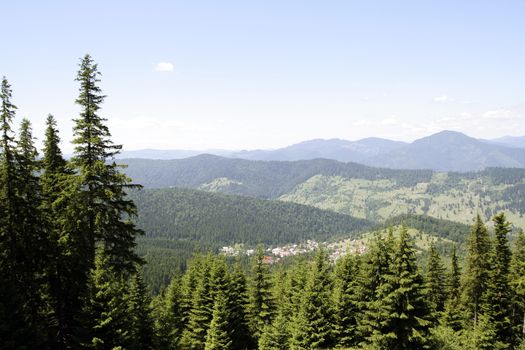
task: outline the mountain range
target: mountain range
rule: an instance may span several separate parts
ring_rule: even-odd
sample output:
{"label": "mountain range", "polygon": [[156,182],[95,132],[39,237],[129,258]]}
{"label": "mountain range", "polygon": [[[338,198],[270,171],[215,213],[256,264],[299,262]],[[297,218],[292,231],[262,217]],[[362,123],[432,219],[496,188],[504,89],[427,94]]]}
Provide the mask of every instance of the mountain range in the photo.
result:
{"label": "mountain range", "polygon": [[322,158],[346,162],[354,162],[377,167],[400,169],[429,169],[437,171],[456,171],[463,172],[480,170],[489,167],[525,168],[525,137],[504,137],[491,140],[476,139],[459,132],[451,131],[443,131],[432,135],[418,139],[410,143],[378,138],[367,138],[355,141],[351,141],[339,139],[316,139],[273,150],[245,150],[241,151],[219,150],[196,151],[188,150],[157,150],[149,149],[123,152],[119,158],[174,159],[181,159],[203,154],[211,154],[224,157],[251,160],[276,161],[292,161]]}

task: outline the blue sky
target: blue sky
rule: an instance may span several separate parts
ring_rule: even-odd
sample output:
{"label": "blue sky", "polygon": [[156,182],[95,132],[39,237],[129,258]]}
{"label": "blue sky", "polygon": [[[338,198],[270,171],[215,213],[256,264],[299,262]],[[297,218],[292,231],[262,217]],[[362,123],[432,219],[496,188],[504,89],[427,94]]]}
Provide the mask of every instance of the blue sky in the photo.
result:
{"label": "blue sky", "polygon": [[71,119],[79,113],[74,101],[78,90],[74,79],[80,56],[89,52],[98,63],[103,74],[102,88],[108,97],[101,113],[108,118],[115,141],[124,144],[126,149],[151,148],[177,148],[194,149],[227,148],[238,149],[273,148],[312,138],[333,138],[356,139],[372,136],[411,140],[445,129],[461,131],[475,137],[490,138],[506,135],[525,135],[525,1],[372,1],[291,1],[286,0],[234,1],[0,1],[3,34],[0,61],[0,75],[6,75],[13,87],[13,100],[19,107],[18,116],[32,119],[37,137],[41,139],[45,115],[52,112],[58,120],[66,151],[70,150]]}

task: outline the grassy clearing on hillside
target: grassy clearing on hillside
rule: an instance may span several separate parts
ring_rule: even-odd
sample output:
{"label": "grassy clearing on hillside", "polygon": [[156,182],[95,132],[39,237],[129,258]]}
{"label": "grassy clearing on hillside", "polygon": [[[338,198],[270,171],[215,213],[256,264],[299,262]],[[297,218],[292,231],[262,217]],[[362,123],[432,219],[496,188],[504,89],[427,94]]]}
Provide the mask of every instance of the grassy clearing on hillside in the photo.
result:
{"label": "grassy clearing on hillside", "polygon": [[468,178],[460,179],[456,182],[448,181],[448,173],[435,173],[430,182],[417,184],[413,186],[400,186],[391,180],[376,180],[350,179],[337,176],[316,175],[299,185],[291,192],[280,197],[281,200],[304,204],[351,215],[357,217],[379,222],[394,216],[404,214],[422,214],[438,218],[470,224],[478,212],[485,216],[487,220],[498,211],[505,210],[510,221],[515,225],[521,227],[525,226],[525,218],[518,208],[510,208],[511,204],[504,196],[505,191],[511,189],[515,185],[502,183],[493,184],[489,178]]}

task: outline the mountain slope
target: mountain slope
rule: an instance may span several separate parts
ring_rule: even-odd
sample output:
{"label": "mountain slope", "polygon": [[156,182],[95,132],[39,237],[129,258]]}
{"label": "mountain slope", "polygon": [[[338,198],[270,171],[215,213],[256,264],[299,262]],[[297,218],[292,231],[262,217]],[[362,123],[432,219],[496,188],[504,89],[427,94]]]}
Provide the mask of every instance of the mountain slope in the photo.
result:
{"label": "mountain slope", "polygon": [[520,136],[516,137],[510,136],[506,136],[499,138],[490,140],[490,142],[510,147],[525,148],[525,136]]}
{"label": "mountain slope", "polygon": [[353,163],[345,163],[324,159],[297,161],[253,161],[238,159],[225,158],[209,155],[202,155],[185,159],[171,160],[125,159],[117,161],[128,166],[126,172],[135,182],[143,185],[148,188],[182,187],[187,188],[199,188],[232,194],[244,195],[261,198],[276,198],[293,190],[296,186],[314,176],[320,174],[328,176],[341,176],[349,178],[360,178],[373,180],[382,179],[390,179],[399,184],[413,185],[423,181],[429,181],[432,175],[432,171],[380,169]]}
{"label": "mountain slope", "polygon": [[441,171],[466,171],[479,170],[489,167],[525,168],[525,149],[513,148],[487,143],[455,131],[445,131],[419,139],[408,145],[384,154],[365,160],[364,164],[389,168],[410,169],[431,169]]}
{"label": "mountain slope", "polygon": [[348,236],[373,225],[369,222],[346,215],[298,204],[227,195],[187,189],[149,189],[131,193],[130,197],[137,203],[139,214],[137,223],[146,233],[146,237],[171,239],[202,243],[213,246],[241,243],[253,245],[258,243],[277,244],[296,242],[308,239],[326,240],[342,234]]}
{"label": "mountain slope", "polygon": [[319,158],[323,158],[335,160],[343,162],[361,162],[370,157],[391,151],[406,145],[406,143],[377,138],[368,138],[356,141],[352,141],[337,139],[316,139],[303,142],[275,150],[267,150],[245,151],[238,152],[231,155],[232,157],[253,160],[279,160],[284,161],[305,160]]}

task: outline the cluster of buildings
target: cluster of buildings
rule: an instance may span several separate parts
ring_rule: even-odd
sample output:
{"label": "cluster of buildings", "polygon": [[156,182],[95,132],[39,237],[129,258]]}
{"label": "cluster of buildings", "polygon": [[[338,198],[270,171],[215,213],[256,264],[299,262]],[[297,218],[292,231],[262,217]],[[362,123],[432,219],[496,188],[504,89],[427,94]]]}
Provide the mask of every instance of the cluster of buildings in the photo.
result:
{"label": "cluster of buildings", "polygon": [[[286,245],[267,249],[264,258],[264,263],[271,264],[275,263],[284,258],[312,252],[316,250],[321,246],[325,247],[329,253],[330,261],[334,262],[343,256],[350,253],[355,254],[363,254],[366,250],[365,244],[364,240],[349,239],[331,243],[320,243],[314,240],[310,240],[300,243]],[[220,254],[233,257],[234,256],[245,255],[249,256],[254,253],[254,249],[245,249],[243,244],[237,244],[233,246],[225,246],[220,249]]]}

